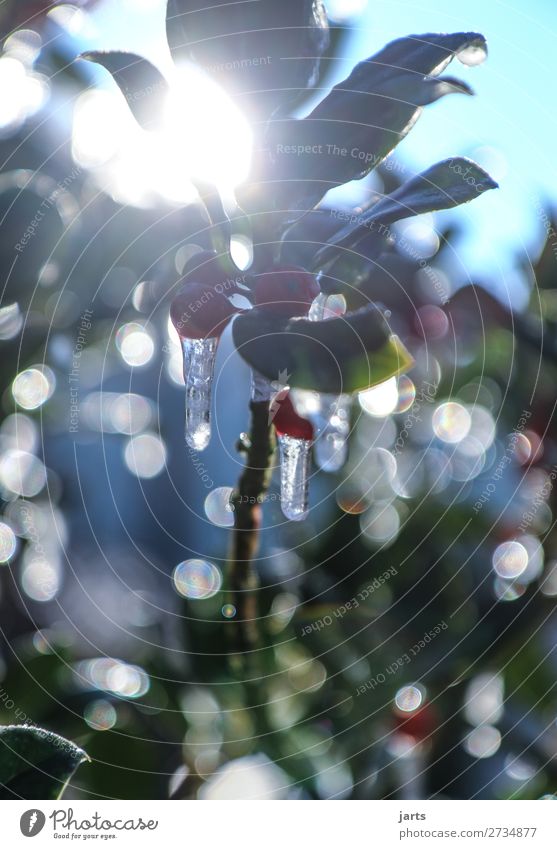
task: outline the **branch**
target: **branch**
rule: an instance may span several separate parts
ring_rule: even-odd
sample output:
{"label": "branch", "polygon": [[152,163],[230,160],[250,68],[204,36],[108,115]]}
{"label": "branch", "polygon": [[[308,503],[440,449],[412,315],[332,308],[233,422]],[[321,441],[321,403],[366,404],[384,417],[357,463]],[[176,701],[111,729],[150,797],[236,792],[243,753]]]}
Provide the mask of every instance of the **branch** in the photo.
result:
{"label": "branch", "polygon": [[270,461],[274,452],[274,441],[272,426],[269,422],[269,401],[252,402],[250,403],[251,421],[251,434],[244,437],[242,448],[247,451],[246,465],[232,497],[235,519],[228,573],[229,602],[236,608],[236,615],[230,623],[230,634],[232,638],[232,651],[237,655],[255,652],[261,645],[257,616],[257,577],[254,567],[254,560],[258,552],[263,498],[269,486],[271,471]]}

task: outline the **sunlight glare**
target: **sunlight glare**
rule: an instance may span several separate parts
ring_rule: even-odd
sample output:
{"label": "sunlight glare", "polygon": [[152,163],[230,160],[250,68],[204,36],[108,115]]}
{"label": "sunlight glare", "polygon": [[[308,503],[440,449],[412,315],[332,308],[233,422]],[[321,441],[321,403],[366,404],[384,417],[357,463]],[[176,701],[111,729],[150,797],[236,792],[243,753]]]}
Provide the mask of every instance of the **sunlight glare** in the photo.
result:
{"label": "sunlight glare", "polygon": [[76,103],[73,128],[73,155],[78,165],[94,170],[99,183],[118,201],[143,206],[153,203],[157,198],[179,204],[192,202],[197,196],[191,179],[208,181],[216,185],[223,194],[228,194],[247,177],[251,159],[252,133],[247,121],[225,92],[197,69],[188,68],[177,71],[171,80],[164,110],[165,119],[163,129],[154,133],[141,130],[131,115],[123,97],[114,89],[96,89],[83,93]]}

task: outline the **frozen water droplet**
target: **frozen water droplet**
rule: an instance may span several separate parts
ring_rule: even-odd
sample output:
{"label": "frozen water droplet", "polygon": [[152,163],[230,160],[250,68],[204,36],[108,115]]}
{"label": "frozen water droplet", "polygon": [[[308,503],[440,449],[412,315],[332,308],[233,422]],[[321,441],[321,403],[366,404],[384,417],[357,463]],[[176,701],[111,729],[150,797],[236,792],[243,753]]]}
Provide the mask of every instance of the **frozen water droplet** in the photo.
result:
{"label": "frozen water droplet", "polygon": [[482,64],[487,57],[487,48],[484,41],[476,41],[468,45],[457,54],[457,58],[466,66],[476,66]]}
{"label": "frozen water droplet", "polygon": [[328,295],[322,291],[313,301],[308,312],[308,317],[310,321],[319,321],[344,315],[347,309],[346,298],[341,294]]}
{"label": "frozen water droplet", "polygon": [[278,435],[280,457],[281,477],[281,508],[285,517],[293,521],[302,521],[307,517],[309,509],[309,485],[311,440],[285,435]]}
{"label": "frozen water droplet", "polygon": [[185,389],[185,438],[188,445],[192,448],[199,451],[204,450],[209,444],[211,433],[211,400],[213,376],[218,342],[217,336],[204,339],[195,339],[183,338],[181,342],[182,346]]}

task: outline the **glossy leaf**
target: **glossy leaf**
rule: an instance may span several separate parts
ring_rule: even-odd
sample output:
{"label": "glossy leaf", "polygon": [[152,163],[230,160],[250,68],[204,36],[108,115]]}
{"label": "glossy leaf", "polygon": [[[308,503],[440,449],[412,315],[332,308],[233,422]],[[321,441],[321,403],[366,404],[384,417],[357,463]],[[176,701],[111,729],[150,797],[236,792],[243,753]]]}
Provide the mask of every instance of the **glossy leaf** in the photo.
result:
{"label": "glossy leaf", "polygon": [[[484,37],[477,33],[415,35],[393,41],[377,54],[356,66],[348,78],[336,86],[305,120],[272,121],[265,142],[266,151],[259,165],[259,177],[264,180],[271,166],[276,208],[302,211],[312,208],[330,188],[365,176],[386,157],[409,131],[419,117],[422,107],[449,93],[472,93],[468,85],[453,78],[438,78],[439,73],[457,54],[471,65],[487,54]],[[248,198],[255,207],[265,192],[253,185]]]}
{"label": "glossy leaf", "polygon": [[71,742],[51,732],[45,731],[39,728],[20,725],[0,727],[0,798],[5,799],[21,798],[26,799],[58,799],[62,794],[68,781],[81,763],[88,760],[86,753]]}
{"label": "glossy leaf", "polygon": [[289,386],[329,393],[351,393],[365,389],[409,368],[413,359],[399,339],[391,333],[383,313],[373,303],[357,311],[338,318],[317,322],[301,319],[287,319],[265,308],[255,308],[236,318],[233,325],[234,342],[240,354],[251,366],[271,380],[277,380],[286,373]]}
{"label": "glossy leaf", "polygon": [[382,228],[398,220],[428,212],[452,208],[469,202],[489,190],[498,188],[498,184],[478,165],[471,160],[461,157],[455,157],[436,164],[402,185],[393,192],[379,200],[368,212],[357,217],[357,222],[349,224],[334,235],[326,246],[316,254],[315,261],[318,268],[336,256],[339,248],[347,249],[356,247],[360,242],[374,233],[381,234]]}
{"label": "glossy leaf", "polygon": [[162,123],[166,95],[168,91],[168,83],[157,68],[145,59],[135,54],[120,51],[104,52],[93,51],[82,54],[81,58],[101,65],[109,71],[118,85],[124,96],[132,113],[142,128],[148,130],[158,129]]}

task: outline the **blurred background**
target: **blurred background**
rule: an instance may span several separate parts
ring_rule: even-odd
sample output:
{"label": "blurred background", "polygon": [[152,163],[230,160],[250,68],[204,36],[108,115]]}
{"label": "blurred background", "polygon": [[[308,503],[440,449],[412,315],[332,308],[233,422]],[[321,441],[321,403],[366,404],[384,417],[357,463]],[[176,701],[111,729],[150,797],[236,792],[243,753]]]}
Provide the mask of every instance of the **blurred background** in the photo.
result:
{"label": "blurred background", "polygon": [[557,262],[554,80],[557,7],[546,1],[478,2],[330,0],[331,47],[315,92],[299,107],[302,114],[361,60],[393,38],[412,33],[477,30],[487,36],[491,55],[484,65],[461,72],[479,96],[449,98],[431,106],[392,157],[367,179],[329,192],[324,205],[351,211],[441,158],[465,154],[483,165],[502,186],[460,210],[399,222],[382,268],[366,271],[361,289],[390,308],[393,323],[417,362],[408,374],[361,394],[354,405],[349,463],[339,475],[313,474],[310,519],[297,526],[281,518],[276,477],[265,508],[259,571],[263,622],[270,639],[262,679],[247,684],[233,675],[222,654],[223,574],[232,516],[226,505],[244,462],[234,445],[247,424],[249,374],[226,334],[220,347],[215,392],[215,432],[209,450],[197,456],[183,442],[183,388],[179,344],[168,322],[168,294],[194,250],[208,246],[207,222],[191,180],[212,178],[227,192],[247,177],[254,131],[234,100],[193,65],[182,68],[184,92],[169,145],[136,128],[123,97],[105,70],[75,58],[87,50],[130,49],[168,70],[164,0],[101,0],[79,3],[0,2],[0,221],[0,380],[0,725],[27,721],[58,732],[84,747],[93,760],[74,776],[65,798],[552,798],[557,791],[556,615],[557,582],[555,389],[557,374]]}

